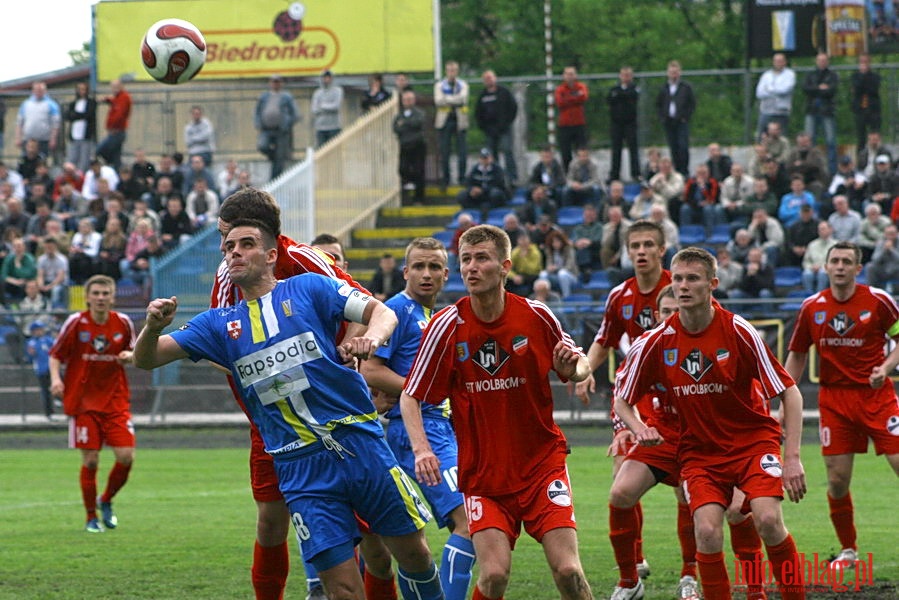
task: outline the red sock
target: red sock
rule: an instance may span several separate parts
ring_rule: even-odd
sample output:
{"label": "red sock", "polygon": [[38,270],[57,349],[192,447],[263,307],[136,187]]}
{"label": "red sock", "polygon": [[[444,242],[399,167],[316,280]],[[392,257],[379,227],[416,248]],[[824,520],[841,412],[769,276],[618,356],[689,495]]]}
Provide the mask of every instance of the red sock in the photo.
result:
{"label": "red sock", "polygon": [[631,588],[637,585],[639,578],[637,571],[636,539],[637,535],[638,520],[635,508],[622,509],[609,505],[609,537],[619,569],[619,586]]}
{"label": "red sock", "polygon": [[636,559],[638,563],[644,561],[642,532],[643,518],[642,504],[639,501],[634,508],[637,520],[636,538],[635,543]]}
{"label": "red sock", "polygon": [[713,553],[704,553],[697,551],[696,556],[700,577],[702,584],[702,589],[705,600],[732,600],[730,581],[725,564],[723,552]]}
{"label": "red sock", "polygon": [[395,578],[384,579],[375,576],[366,569],[364,572],[364,587],[366,600],[398,600]]}
{"label": "red sock", "polygon": [[696,578],[697,574],[696,559],[696,547],[694,523],[691,511],[688,504],[682,504],[678,503],[677,528],[678,536],[682,552],[682,559],[683,563],[682,567],[681,576],[689,576]]}
{"label": "red sock", "polygon": [[262,547],[257,540],[255,544],[251,577],[256,600],[282,600],[289,569],[289,556],[288,545],[286,541],[280,545],[269,547]]}
{"label": "red sock", "polygon": [[[779,584],[779,589],[783,600],[804,600],[806,596],[802,576],[802,566],[800,562],[794,540],[789,533],[783,542],[775,546],[766,545],[767,554],[775,576]],[[787,573],[783,572],[785,563],[792,563]]]}
{"label": "red sock", "polygon": [[503,596],[493,599],[489,598],[482,593],[476,584],[471,600],[503,600]]}
{"label": "red sock", "polygon": [[87,514],[87,521],[97,517],[96,512],[97,486],[97,468],[90,469],[82,464],[80,475],[80,484],[83,501]]}
{"label": "red sock", "polygon": [[127,481],[131,468],[131,464],[124,464],[116,461],[109,474],[107,486],[101,498],[103,502],[110,502],[115,495],[124,485]]}
{"label": "red sock", "polygon": [[851,493],[847,493],[843,498],[833,498],[829,493],[827,497],[830,509],[830,517],[841,545],[843,549],[850,548],[857,551],[857,538],[856,529],[854,523],[854,511]]}
{"label": "red sock", "polygon": [[751,600],[768,597],[764,591],[764,575],[757,572],[756,565],[761,565],[762,551],[762,542],[754,526],[755,525],[751,514],[744,520],[735,524],[729,523],[731,534],[731,543],[734,554],[738,561],[742,570],[741,580],[747,584],[747,598]]}

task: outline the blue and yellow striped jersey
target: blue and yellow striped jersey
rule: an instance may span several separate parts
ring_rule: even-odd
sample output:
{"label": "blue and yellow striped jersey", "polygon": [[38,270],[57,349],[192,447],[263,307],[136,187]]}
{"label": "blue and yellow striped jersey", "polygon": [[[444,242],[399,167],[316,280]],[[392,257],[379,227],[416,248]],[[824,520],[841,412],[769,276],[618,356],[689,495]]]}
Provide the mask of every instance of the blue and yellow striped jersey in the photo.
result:
{"label": "blue and yellow striped jersey", "polygon": [[289,455],[310,447],[341,427],[354,427],[382,437],[383,432],[365,382],[358,372],[343,366],[336,349],[335,335],[348,305],[357,307],[370,298],[348,284],[315,274],[303,274],[279,282],[274,289],[263,297],[225,308],[211,309],[197,316],[171,335],[192,360],[207,359],[230,369],[239,388],[251,417],[262,435],[267,451],[275,457]]}

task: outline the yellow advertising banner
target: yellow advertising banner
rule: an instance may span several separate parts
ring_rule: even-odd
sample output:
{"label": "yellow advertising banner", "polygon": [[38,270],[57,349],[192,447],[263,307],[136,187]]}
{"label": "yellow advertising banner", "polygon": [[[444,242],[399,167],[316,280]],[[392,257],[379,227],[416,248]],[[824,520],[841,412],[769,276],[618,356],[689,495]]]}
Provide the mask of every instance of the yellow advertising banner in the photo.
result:
{"label": "yellow advertising banner", "polygon": [[261,77],[274,73],[290,76],[316,75],[326,68],[337,74],[363,74],[375,72],[416,72],[433,70],[433,14],[431,0],[305,0],[298,2],[283,0],[181,0],[101,2],[96,6],[96,28],[97,80],[107,81],[127,75],[146,81],[152,80],[141,64],[140,47],[144,34],[152,24],[162,19],[177,18],[191,22],[202,32],[207,43],[207,60],[197,79],[221,79]]}

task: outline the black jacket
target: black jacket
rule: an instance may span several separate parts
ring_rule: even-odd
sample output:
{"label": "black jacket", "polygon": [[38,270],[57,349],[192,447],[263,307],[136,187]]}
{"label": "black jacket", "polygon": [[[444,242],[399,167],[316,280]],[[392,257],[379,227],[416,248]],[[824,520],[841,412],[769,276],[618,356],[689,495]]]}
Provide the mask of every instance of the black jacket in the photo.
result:
{"label": "black jacket", "polygon": [[489,136],[501,135],[509,130],[516,117],[518,108],[516,100],[510,91],[502,86],[498,86],[494,92],[490,92],[484,89],[479,96],[475,108],[475,117],[479,128]]}
{"label": "black jacket", "polygon": [[[828,69],[816,69],[806,75],[803,86],[803,90],[806,95],[806,114],[830,117],[834,116],[835,103],[838,81],[838,74]],[[827,84],[828,88],[824,91],[818,87],[822,83]]]}
{"label": "black jacket", "polygon": [[[93,141],[97,140],[96,129],[96,117],[97,101],[92,97],[88,97],[85,110],[81,112],[76,111],[76,107],[77,99],[69,103],[66,109],[64,116],[65,120],[71,123],[75,121],[85,119],[87,122],[87,129],[85,139]],[[70,124],[68,139],[71,140],[71,126]]]}
{"label": "black jacket", "polygon": [[637,119],[637,110],[639,98],[639,91],[633,83],[626,88],[624,88],[619,84],[609,90],[607,97],[607,103],[609,104],[611,121],[617,123],[634,123]]}
{"label": "black jacket", "polygon": [[[691,118],[696,106],[695,99],[692,88],[689,84],[682,80],[680,80],[673,98],[675,106],[675,112],[674,121],[688,122]],[[670,119],[669,112],[669,104],[672,99],[669,86],[667,79],[663,84],[656,100],[656,105],[659,118],[663,123]]]}

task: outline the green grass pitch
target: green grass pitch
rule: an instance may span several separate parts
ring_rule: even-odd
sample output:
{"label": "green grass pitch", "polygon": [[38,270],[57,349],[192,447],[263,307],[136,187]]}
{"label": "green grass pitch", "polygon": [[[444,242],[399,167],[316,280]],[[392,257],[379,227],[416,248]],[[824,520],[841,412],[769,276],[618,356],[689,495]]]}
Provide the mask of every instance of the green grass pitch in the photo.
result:
{"label": "green grass pitch", "polygon": [[[247,448],[183,449],[139,448],[131,480],[115,502],[120,528],[97,535],[83,532],[83,511],[78,486],[79,454],[68,450],[3,450],[0,460],[0,599],[173,599],[177,598],[244,599],[253,597],[249,577],[256,511],[248,489]],[[882,585],[899,581],[899,551],[896,547],[898,483],[884,459],[873,454],[857,456],[852,486],[861,553],[873,553],[875,579],[882,591],[864,597],[896,597]],[[608,598],[615,583],[616,571],[607,533],[607,503],[611,466],[602,446],[575,446],[569,462],[577,512],[581,557],[596,598]],[[675,501],[671,490],[660,485],[644,498],[644,540],[652,574],[647,581],[647,600],[673,598],[680,566],[675,524]],[[802,553],[818,553],[823,559],[839,549],[828,517],[823,464],[816,444],[805,444],[803,454],[810,493],[800,505],[785,504],[786,521]],[[512,576],[507,600],[540,600],[558,598],[539,546],[524,535],[514,552]],[[303,598],[306,590],[293,539],[291,539],[292,567],[286,598]],[[428,535],[438,561],[445,534],[429,524]],[[113,457],[108,450],[101,453],[101,487]],[[832,598],[823,592],[809,597]]]}

